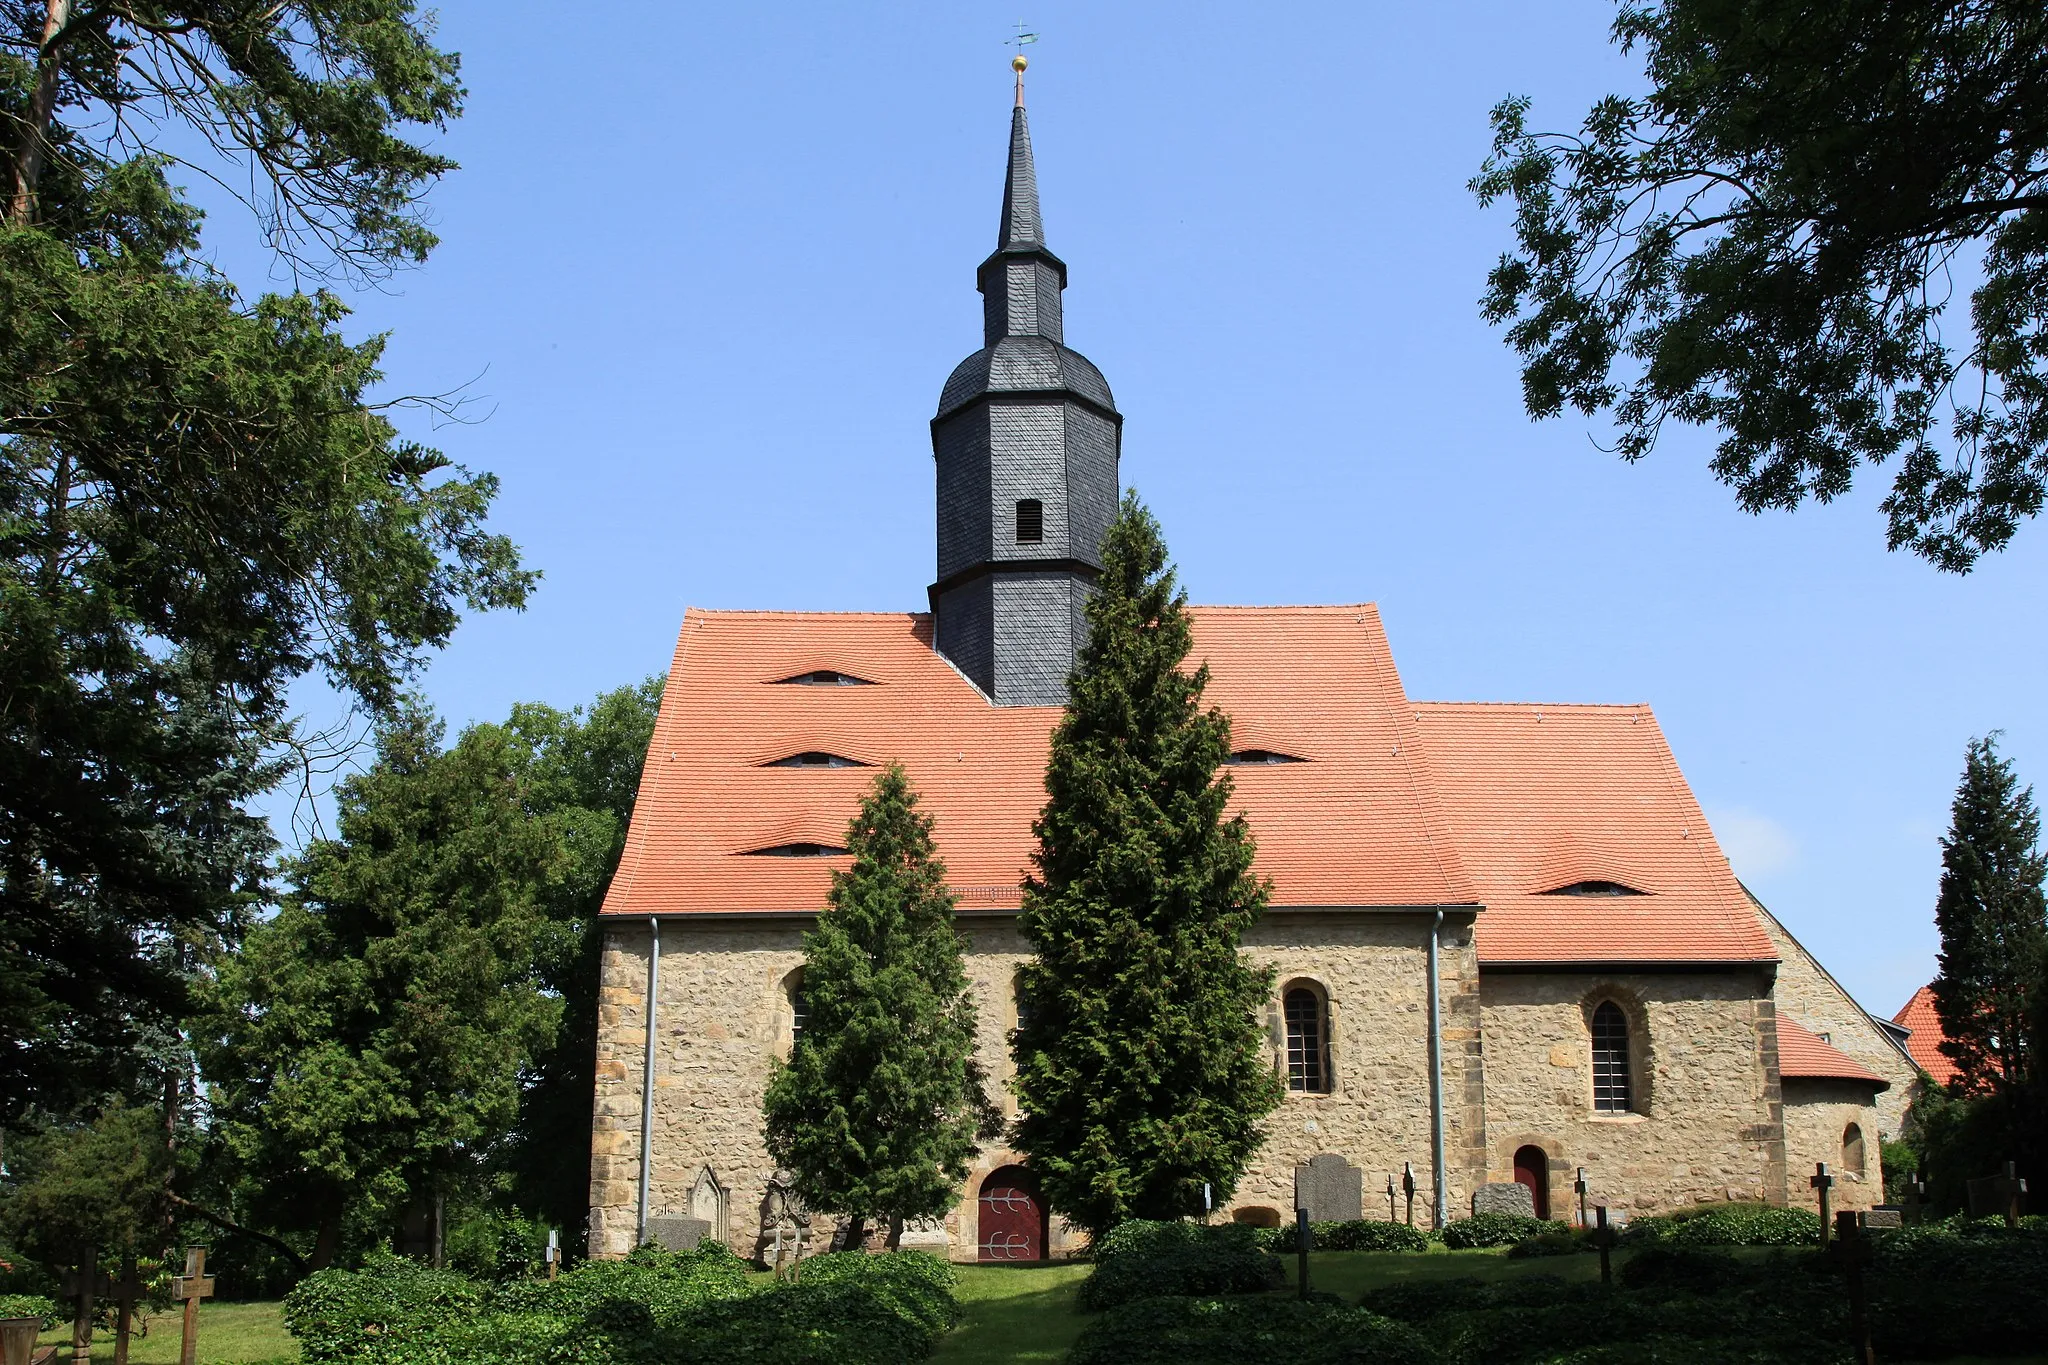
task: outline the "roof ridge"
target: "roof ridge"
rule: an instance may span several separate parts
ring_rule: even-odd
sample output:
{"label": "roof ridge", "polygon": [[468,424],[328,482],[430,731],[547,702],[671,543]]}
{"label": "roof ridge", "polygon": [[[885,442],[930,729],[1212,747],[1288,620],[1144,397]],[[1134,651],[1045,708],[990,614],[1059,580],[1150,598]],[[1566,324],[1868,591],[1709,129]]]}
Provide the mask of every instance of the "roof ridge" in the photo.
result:
{"label": "roof ridge", "polygon": [[[1391,643],[1375,608],[1372,619],[1383,648],[1367,648],[1368,667],[1394,727],[1403,770],[1421,818],[1417,821],[1446,890],[1478,902],[1478,885],[1468,875],[1458,853],[1433,769],[1427,766],[1426,749],[1391,653]],[[1391,680],[1382,677],[1382,663]]]}
{"label": "roof ridge", "polygon": [[1518,708],[1536,708],[1561,711],[1605,711],[1655,713],[1648,702],[1566,702],[1522,700],[1415,700],[1411,703],[1415,706],[1446,710],[1460,709],[1487,710]]}
{"label": "roof ridge", "polygon": [[856,610],[850,611],[805,610],[799,609],[713,608],[697,606],[685,606],[685,622],[692,617],[718,616],[723,617],[773,617],[777,618],[804,617],[840,619],[879,619],[888,620],[917,619],[929,616],[929,612]]}
{"label": "roof ridge", "polygon": [[1369,609],[1376,612],[1376,603],[1371,601],[1331,603],[1189,603],[1187,609],[1195,611],[1242,612],[1296,611],[1305,612],[1355,612]]}

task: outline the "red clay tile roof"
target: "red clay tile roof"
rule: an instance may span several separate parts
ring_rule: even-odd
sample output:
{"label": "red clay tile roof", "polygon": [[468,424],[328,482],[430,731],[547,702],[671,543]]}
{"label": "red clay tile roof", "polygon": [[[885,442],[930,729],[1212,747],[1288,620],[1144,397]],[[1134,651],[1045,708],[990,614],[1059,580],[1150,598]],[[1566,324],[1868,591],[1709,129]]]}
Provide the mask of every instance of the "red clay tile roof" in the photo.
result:
{"label": "red clay tile roof", "polygon": [[[1487,909],[1476,925],[1481,963],[1592,961],[1771,961],[1777,957],[1678,768],[1648,707],[1420,702],[1416,708],[1428,756],[1459,851]],[[1644,894],[1629,897],[1544,894],[1587,881],[1620,883]]]}
{"label": "red clay tile roof", "polygon": [[1786,1015],[1781,1013],[1776,1016],[1776,1027],[1780,1075],[1789,1078],[1817,1078],[1868,1081],[1881,1090],[1889,1087],[1889,1082],[1840,1051]]}
{"label": "red clay tile roof", "polygon": [[[745,851],[788,842],[838,843],[873,772],[863,768],[761,767],[788,754],[821,749],[870,762],[902,761],[936,825],[935,838],[963,907],[1015,905],[1033,844],[1030,826],[1043,802],[1043,772],[1056,708],[995,708],[932,648],[924,615],[713,612],[692,609],[685,617],[622,863],[606,901],[608,915],[820,909],[838,858],[742,858]],[[1259,843],[1258,871],[1274,880],[1275,905],[1466,905],[1474,901],[1418,758],[1416,726],[1373,607],[1350,607],[1195,609],[1196,654],[1212,663],[1211,701],[1247,719],[1246,734],[1310,762],[1230,769]],[[814,686],[777,681],[820,669],[869,679],[875,686]]]}
{"label": "red clay tile roof", "polygon": [[1938,1084],[1946,1086],[1953,1082],[1957,1066],[1938,1048],[1945,1036],[1936,1008],[1931,986],[1922,986],[1892,1019],[1893,1023],[1910,1031],[1906,1046],[1911,1057]]}
{"label": "red clay tile roof", "polygon": [[[1482,961],[1767,961],[1775,958],[1646,709],[1413,704],[1405,697],[1376,609],[1363,607],[1194,608],[1195,656],[1211,664],[1210,699],[1233,717],[1234,747],[1283,751],[1308,762],[1230,768],[1278,907],[1487,905],[1478,922]],[[935,839],[963,909],[1014,907],[1030,853],[1055,708],[996,708],[931,648],[926,615],[691,611],[683,624],[623,859],[604,905],[608,915],[818,910],[841,858],[747,857],[747,851],[788,843],[839,844],[871,769],[760,766],[790,754],[821,749],[868,762],[902,761],[936,824]],[[1594,898],[1537,894],[1581,880],[1620,881],[1650,895]],[[822,669],[855,675],[875,686],[815,686],[778,681]]]}

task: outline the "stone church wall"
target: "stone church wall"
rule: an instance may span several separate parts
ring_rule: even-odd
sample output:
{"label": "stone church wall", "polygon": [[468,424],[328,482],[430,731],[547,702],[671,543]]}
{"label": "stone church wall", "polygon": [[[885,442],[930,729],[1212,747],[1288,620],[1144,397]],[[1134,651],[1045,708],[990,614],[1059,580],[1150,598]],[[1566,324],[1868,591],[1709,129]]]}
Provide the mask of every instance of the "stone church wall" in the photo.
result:
{"label": "stone church wall", "polygon": [[[1832,1209],[1866,1209],[1883,1201],[1882,1161],[1879,1140],[1880,1110],[1872,1104],[1872,1086],[1854,1081],[1816,1078],[1789,1078],[1784,1081],[1784,1107],[1790,1202],[1795,1206],[1817,1211],[1818,1195],[1810,1183],[1817,1163],[1826,1162],[1835,1180],[1831,1190]],[[1844,1139],[1852,1123],[1862,1137],[1861,1165]]]}
{"label": "stone church wall", "polygon": [[[1775,1016],[1767,976],[1751,970],[1708,973],[1528,973],[1485,971],[1480,993],[1486,1062],[1487,1167],[1492,1181],[1511,1180],[1515,1151],[1526,1145],[1541,1147],[1548,1157],[1550,1206],[1557,1214],[1572,1208],[1573,1170],[1586,1167],[1590,1201],[1637,1213],[1666,1211],[1698,1202],[1738,1199],[1784,1203],[1786,1196],[1786,1137],[1776,1074]],[[1593,1008],[1612,998],[1630,1019],[1632,1113],[1609,1115],[1593,1111],[1589,1026]]]}
{"label": "stone church wall", "polygon": [[1807,950],[1759,902],[1758,919],[1782,958],[1773,994],[1781,1010],[1838,1049],[1892,1083],[1876,1097],[1875,1131],[1891,1137],[1903,1132],[1906,1114],[1918,1086],[1918,1069]]}

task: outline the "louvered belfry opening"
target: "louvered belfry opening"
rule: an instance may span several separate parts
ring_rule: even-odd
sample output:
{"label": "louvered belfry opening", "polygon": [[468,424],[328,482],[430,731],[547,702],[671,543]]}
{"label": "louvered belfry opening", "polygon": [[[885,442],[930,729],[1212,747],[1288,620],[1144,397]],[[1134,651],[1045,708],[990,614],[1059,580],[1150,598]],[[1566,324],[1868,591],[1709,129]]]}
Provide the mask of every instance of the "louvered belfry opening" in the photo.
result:
{"label": "louvered belfry opening", "polygon": [[1594,1109],[1599,1112],[1629,1112],[1631,1105],[1629,1042],[1629,1028],[1625,1013],[1612,1001],[1604,1001],[1595,1009],[1591,1024]]}

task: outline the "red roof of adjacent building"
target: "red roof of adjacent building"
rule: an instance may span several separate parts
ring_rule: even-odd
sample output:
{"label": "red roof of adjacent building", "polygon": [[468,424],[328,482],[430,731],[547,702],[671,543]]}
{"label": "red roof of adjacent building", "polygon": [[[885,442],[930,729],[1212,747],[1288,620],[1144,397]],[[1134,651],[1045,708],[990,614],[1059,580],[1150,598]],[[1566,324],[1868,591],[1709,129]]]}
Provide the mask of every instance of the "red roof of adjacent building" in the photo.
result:
{"label": "red roof of adjacent building", "polygon": [[[1769,961],[1775,957],[1646,708],[1415,704],[1406,699],[1375,607],[1193,608],[1194,656],[1211,666],[1210,700],[1233,718],[1233,748],[1272,750],[1308,761],[1229,768],[1277,908],[1485,906],[1477,928],[1481,961]],[[722,612],[690,610],[679,638],[623,858],[604,905],[608,916],[818,910],[844,857],[769,857],[755,851],[790,844],[838,845],[873,772],[863,767],[775,767],[776,759],[819,750],[869,765],[901,761],[935,822],[935,840],[963,909],[1015,907],[1029,862],[1055,708],[996,707],[931,647],[927,615]],[[1648,894],[1599,898],[1540,894],[1582,881],[1617,882]],[[823,669],[865,680],[868,685],[816,686],[783,681]]]}
{"label": "red roof of adjacent building", "polygon": [[1889,1088],[1890,1082],[1848,1056],[1817,1035],[1784,1014],[1775,1016],[1780,1076],[1790,1078],[1844,1079],[1869,1082],[1881,1090]]}
{"label": "red roof of adjacent building", "polygon": [[1939,1085],[1948,1086],[1956,1075],[1956,1066],[1939,1048],[1946,1037],[1936,1007],[1931,986],[1922,986],[1892,1019],[1893,1023],[1910,1031],[1906,1047],[1913,1060]]}

